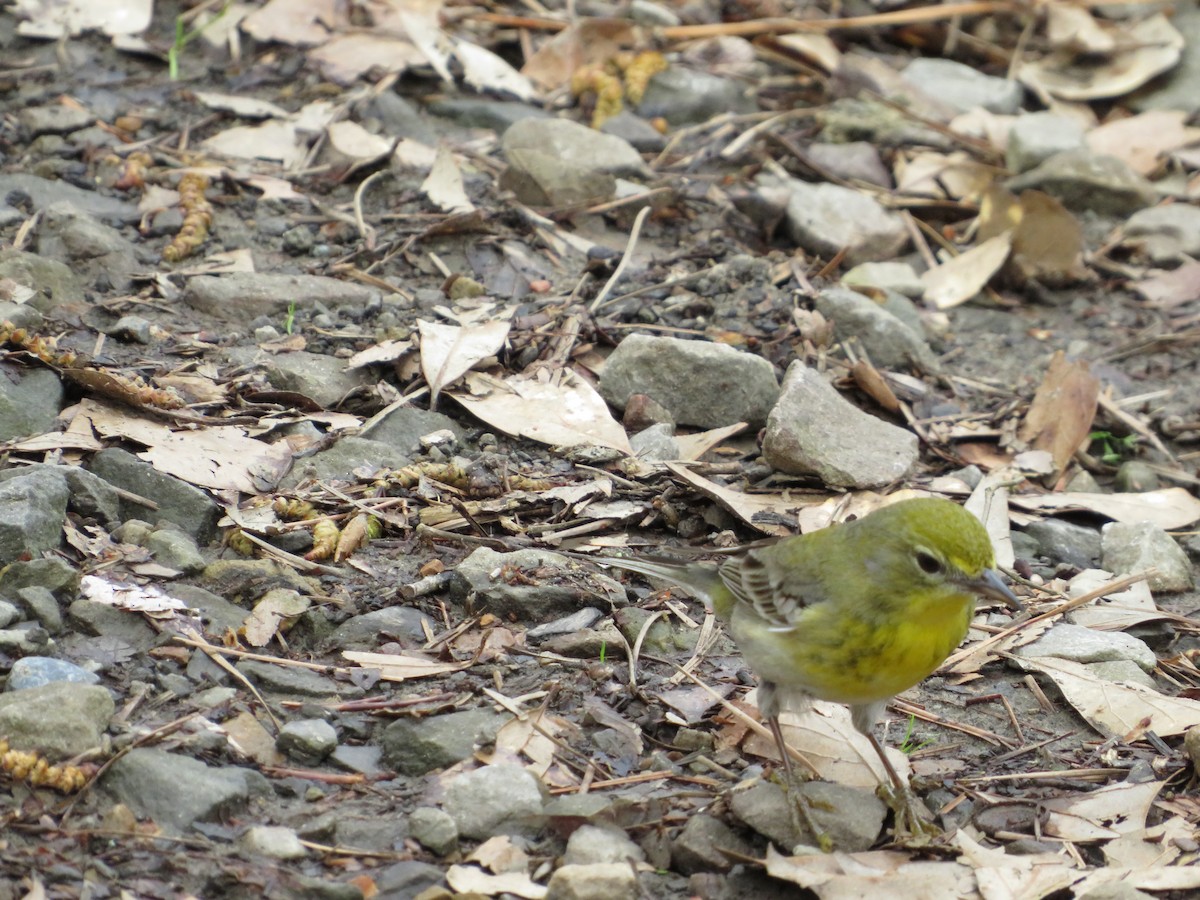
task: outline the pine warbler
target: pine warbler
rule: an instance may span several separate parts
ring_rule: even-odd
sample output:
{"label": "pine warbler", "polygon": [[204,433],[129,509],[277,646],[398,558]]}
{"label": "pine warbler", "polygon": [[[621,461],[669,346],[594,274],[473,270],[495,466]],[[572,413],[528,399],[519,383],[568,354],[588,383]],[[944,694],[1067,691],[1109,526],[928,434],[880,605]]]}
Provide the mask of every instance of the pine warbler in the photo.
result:
{"label": "pine warbler", "polygon": [[790,786],[794,783],[789,756],[778,721],[784,694],[848,704],[855,727],[867,736],[881,758],[896,791],[889,799],[896,813],[896,833],[928,833],[927,813],[892,765],[872,730],[891,698],[929,676],[965,638],[978,596],[1023,608],[994,569],[994,551],[985,529],[971,513],[947,499],[924,498],[895,502],[852,522],[759,546],[720,562],[686,562],[605,557],[594,561],[675,582],[705,601],[722,618],[759,681],[759,707],[776,741]]}

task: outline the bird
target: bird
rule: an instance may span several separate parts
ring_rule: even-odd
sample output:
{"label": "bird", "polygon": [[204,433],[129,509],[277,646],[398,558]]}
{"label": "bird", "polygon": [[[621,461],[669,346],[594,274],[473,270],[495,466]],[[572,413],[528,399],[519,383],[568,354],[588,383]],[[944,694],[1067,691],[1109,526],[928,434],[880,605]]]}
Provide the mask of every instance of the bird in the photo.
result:
{"label": "bird", "polygon": [[[698,597],[722,619],[759,682],[758,705],[777,745],[791,793],[796,782],[779,721],[781,709],[814,698],[848,705],[854,727],[867,737],[882,761],[893,789],[882,791],[895,813],[896,837],[936,834],[928,812],[893,766],[872,730],[891,699],[933,673],[964,640],[979,597],[1024,609],[996,569],[994,549],[985,528],[973,514],[948,498],[924,497],[891,502],[855,520],[806,534],[761,542],[718,561],[677,560],[654,557],[589,557],[593,562],[669,581]],[[800,806],[810,833],[822,838],[802,806],[793,801],[792,808]]]}

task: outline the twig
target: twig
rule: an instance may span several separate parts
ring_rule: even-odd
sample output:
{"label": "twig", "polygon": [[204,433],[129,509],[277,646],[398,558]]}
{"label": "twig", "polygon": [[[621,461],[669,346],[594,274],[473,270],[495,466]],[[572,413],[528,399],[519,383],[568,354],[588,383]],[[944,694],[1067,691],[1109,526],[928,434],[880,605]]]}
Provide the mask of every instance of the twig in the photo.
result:
{"label": "twig", "polygon": [[650,207],[646,206],[638,212],[633,224],[625,250],[619,263],[606,284],[591,304],[589,310],[594,315],[604,304],[604,300],[622,276],[632,257],[643,224],[650,211]]}

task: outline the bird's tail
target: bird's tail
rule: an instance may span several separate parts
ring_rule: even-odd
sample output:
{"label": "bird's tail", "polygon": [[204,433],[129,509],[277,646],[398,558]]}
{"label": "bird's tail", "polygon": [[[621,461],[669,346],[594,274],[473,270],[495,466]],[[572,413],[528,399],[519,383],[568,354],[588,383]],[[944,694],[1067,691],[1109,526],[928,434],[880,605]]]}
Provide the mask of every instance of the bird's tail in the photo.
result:
{"label": "bird's tail", "polygon": [[681,561],[658,557],[642,557],[635,558],[601,557],[589,557],[592,561],[605,566],[609,566],[635,572],[651,577],[665,580],[684,588],[701,600],[720,615],[725,616],[732,596],[722,580],[715,563],[695,561]]}

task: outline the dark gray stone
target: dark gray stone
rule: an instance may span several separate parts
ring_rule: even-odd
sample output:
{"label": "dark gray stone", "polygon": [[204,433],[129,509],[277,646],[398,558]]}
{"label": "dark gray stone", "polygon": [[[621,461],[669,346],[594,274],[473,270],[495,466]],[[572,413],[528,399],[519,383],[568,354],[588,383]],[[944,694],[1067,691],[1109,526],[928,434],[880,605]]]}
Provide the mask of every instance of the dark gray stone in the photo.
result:
{"label": "dark gray stone", "polygon": [[152,523],[169,522],[178,526],[201,545],[209,543],[215,536],[217,523],[222,510],[205,492],[179,479],[161,472],[124,450],[112,448],[100,451],[92,457],[90,471],[115,486],[155,502],[160,506],[156,511],[126,499],[121,500],[122,518],[140,518]]}

